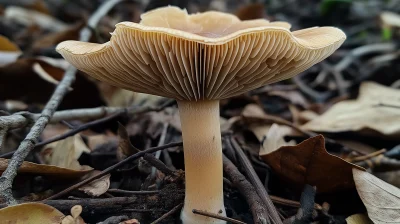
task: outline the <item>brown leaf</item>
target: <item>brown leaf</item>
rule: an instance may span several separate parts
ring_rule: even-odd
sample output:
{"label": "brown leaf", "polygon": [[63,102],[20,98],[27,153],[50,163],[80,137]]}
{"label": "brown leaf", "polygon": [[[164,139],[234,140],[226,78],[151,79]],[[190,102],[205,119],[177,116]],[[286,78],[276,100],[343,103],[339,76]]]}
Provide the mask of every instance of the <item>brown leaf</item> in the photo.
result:
{"label": "brown leaf", "polygon": [[[111,175],[109,174],[98,179],[94,180],[88,184],[83,186],[78,189],[81,191],[82,191],[91,196],[99,196],[103,194],[109,189],[110,185],[110,179]],[[88,175],[85,179],[89,178],[96,175],[100,173],[102,171],[95,170],[89,174]]]}
{"label": "brown leaf", "polygon": [[364,82],[361,86],[359,96],[356,100],[348,100],[340,102],[336,104],[323,114],[307,123],[302,127],[307,130],[323,132],[342,132],[353,131],[368,135],[375,135],[379,134],[388,137],[396,138],[400,136],[400,90],[388,87],[372,82]]}
{"label": "brown leaf", "polygon": [[57,224],[61,223],[62,219],[64,218],[64,214],[59,211],[53,207],[45,204],[37,203],[26,203],[12,206],[1,209],[0,210],[1,223],[5,223],[22,224],[26,223],[33,224]]}
{"label": "brown leaf", "polygon": [[278,125],[274,123],[264,134],[262,143],[259,154],[261,155],[265,155],[274,151],[283,146],[293,146],[295,145],[295,141],[291,140],[293,141],[286,142],[284,138],[287,135],[293,132],[291,128],[287,126],[283,125]]}
{"label": "brown leaf", "polygon": [[18,46],[14,43],[4,36],[0,35],[0,66],[3,66],[10,63],[13,63],[22,53]]}
{"label": "brown leaf", "polygon": [[[46,103],[53,92],[55,88],[55,84],[50,82],[37,74],[34,69],[34,64],[38,63],[44,71],[56,81],[60,81],[63,77],[65,71],[61,68],[51,64],[47,61],[45,61],[40,58],[21,58],[14,62],[1,67],[0,68],[0,100],[20,100],[28,104],[35,103]],[[78,72],[76,78],[76,80],[72,86],[73,91],[68,92],[58,109],[62,110],[63,109],[104,106],[104,102],[100,98],[98,90],[94,83],[86,78],[82,73]],[[19,89],[24,91],[15,91]]]}
{"label": "brown leaf", "polygon": [[295,146],[284,146],[274,151],[267,154],[261,155],[262,159],[283,179],[293,185],[297,188],[300,189],[306,184],[317,187],[317,192],[320,193],[332,192],[351,189],[355,187],[352,175],[352,169],[355,168],[363,170],[364,169],[353,164],[347,162],[339,157],[329,154],[325,148],[325,141],[323,136],[319,135],[308,139]]}
{"label": "brown leaf", "polygon": [[117,157],[120,161],[121,160],[140,151],[140,150],[133,146],[130,141],[128,133],[126,129],[123,125],[119,123],[118,130],[118,140]]}
{"label": "brown leaf", "polygon": [[[84,170],[76,170],[59,167],[50,165],[37,164],[29,162],[24,161],[20,168],[18,169],[18,173],[25,173],[39,175],[44,175],[51,176],[54,178],[58,178],[62,179],[67,178],[79,178],[93,170],[91,169],[93,168],[87,168]],[[9,159],[0,158],[0,172],[2,173],[7,168]]]}
{"label": "brown leaf", "polygon": [[400,189],[389,184],[383,181],[378,178],[367,172],[356,169],[353,169],[353,173],[354,179],[358,193],[365,206],[366,206],[369,218],[376,224],[396,223],[400,223]]}
{"label": "brown leaf", "polygon": [[238,18],[242,20],[248,20],[265,18],[266,17],[265,8],[263,3],[253,3],[240,7],[235,13]]}
{"label": "brown leaf", "polygon": [[373,222],[369,219],[367,215],[363,214],[357,214],[353,215],[347,218],[346,219],[347,224],[373,224]]}
{"label": "brown leaf", "polygon": [[78,160],[82,153],[90,153],[90,150],[83,141],[79,134],[75,135],[67,138],[54,143],[54,146],[51,152],[46,159],[49,165],[52,165],[65,168],[77,170],[81,170],[84,168],[79,164]]}
{"label": "brown leaf", "polygon": [[76,25],[61,32],[56,32],[48,34],[40,38],[36,39],[34,43],[32,45],[32,52],[35,53],[40,53],[41,50],[46,49],[53,47],[54,47],[59,43],[66,40],[78,40],[80,31],[84,25],[83,23],[80,23]]}

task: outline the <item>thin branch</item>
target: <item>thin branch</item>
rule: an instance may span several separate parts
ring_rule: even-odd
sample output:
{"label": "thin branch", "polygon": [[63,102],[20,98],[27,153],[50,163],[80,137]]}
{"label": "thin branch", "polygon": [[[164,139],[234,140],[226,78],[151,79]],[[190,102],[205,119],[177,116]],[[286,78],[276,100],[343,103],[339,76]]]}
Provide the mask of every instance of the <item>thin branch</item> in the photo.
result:
{"label": "thin branch", "polygon": [[[7,168],[0,178],[0,194],[5,200],[8,205],[14,205],[18,203],[12,195],[12,184],[14,179],[17,174],[17,170],[21,165],[25,158],[34,147],[40,135],[50,120],[57,108],[68,91],[70,86],[75,80],[76,73],[77,69],[71,66],[66,71],[63,78],[59,84],[39,117],[24,140],[21,143],[11,159]],[[90,17],[88,24],[91,27],[95,27],[103,16],[117,3],[121,2],[121,0],[109,0],[102,4],[96,12]],[[91,36],[90,28],[85,28],[81,31],[80,40],[83,41],[88,41]]]}
{"label": "thin branch", "polygon": [[179,204],[169,211],[161,216],[161,217],[151,223],[152,224],[156,224],[160,222],[169,216],[177,212],[183,207],[183,203],[182,203],[180,204]]}
{"label": "thin branch", "polygon": [[252,183],[261,199],[265,205],[269,213],[269,215],[271,219],[274,224],[282,224],[282,221],[279,216],[278,212],[272,202],[264,186],[259,178],[256,173],[252,165],[240,146],[234,138],[232,135],[230,138],[230,140],[233,148],[238,156],[238,159],[245,172],[251,183]]}
{"label": "thin branch", "polygon": [[170,143],[162,146],[150,148],[139,152],[126,158],[123,160],[109,167],[98,174],[82,181],[58,193],[44,200],[48,200],[57,198],[62,196],[76,189],[104,176],[110,173],[114,170],[122,166],[127,163],[131,162],[143,156],[147,153],[153,153],[157,151],[177,146],[182,146],[182,142],[177,142],[173,143]]}
{"label": "thin branch", "polygon": [[246,200],[249,206],[253,216],[254,224],[262,224],[267,223],[267,220],[269,220],[268,214],[267,214],[260,197],[257,193],[254,187],[230,160],[224,155],[223,158],[223,167],[224,171],[232,182],[235,187],[239,190]]}
{"label": "thin branch", "polygon": [[153,194],[157,194],[160,192],[158,191],[132,191],[117,189],[110,189],[108,190],[107,191],[107,192],[112,193],[124,194],[135,195],[142,195]]}
{"label": "thin branch", "polygon": [[194,209],[191,211],[195,214],[200,215],[217,219],[227,221],[234,224],[245,224],[247,223],[237,220],[233,219],[228,217],[222,216],[212,213],[195,209]]}
{"label": "thin branch", "polygon": [[[124,197],[102,198],[88,198],[68,200],[49,200],[41,202],[37,202],[49,205],[63,212],[70,213],[70,209],[75,205],[81,205],[83,209],[83,213],[90,214],[97,214],[119,212],[120,210],[139,203],[136,196],[130,197]],[[7,204],[0,204],[0,208],[3,208],[7,206]],[[24,203],[24,201],[19,201],[20,203]]]}
{"label": "thin branch", "polygon": [[4,128],[5,129],[1,128],[0,129],[0,153],[2,150],[2,146],[4,143],[5,142],[8,129]]}

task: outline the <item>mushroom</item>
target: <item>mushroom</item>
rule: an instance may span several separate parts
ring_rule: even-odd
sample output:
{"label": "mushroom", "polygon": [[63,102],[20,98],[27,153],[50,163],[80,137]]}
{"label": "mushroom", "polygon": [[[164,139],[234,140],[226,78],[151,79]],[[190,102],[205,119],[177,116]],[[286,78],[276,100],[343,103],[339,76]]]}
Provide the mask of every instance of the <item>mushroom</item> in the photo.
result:
{"label": "mushroom", "polygon": [[173,98],[177,100],[181,119],[185,166],[186,192],[184,206],[181,215],[182,223],[224,223],[226,222],[193,214],[191,209],[196,209],[224,215],[223,188],[222,153],[219,117],[219,100],[241,94],[264,85],[290,78],[328,57],[343,43],[346,37],[342,30],[332,27],[317,27],[290,32],[290,24],[283,22],[270,22],[264,19],[241,21],[234,15],[212,11],[194,14],[188,14],[186,10],[170,6],[153,10],[141,15],[141,23],[125,22],[118,23],[109,42],[101,44],[67,41],[60,43],[57,47],[57,51],[74,66],[97,79],[128,90]]}

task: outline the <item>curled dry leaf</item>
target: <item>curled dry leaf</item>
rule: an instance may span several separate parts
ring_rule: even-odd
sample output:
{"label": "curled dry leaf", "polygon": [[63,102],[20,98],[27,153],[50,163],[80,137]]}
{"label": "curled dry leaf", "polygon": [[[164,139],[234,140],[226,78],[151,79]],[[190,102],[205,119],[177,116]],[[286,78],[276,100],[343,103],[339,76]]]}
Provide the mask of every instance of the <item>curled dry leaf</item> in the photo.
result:
{"label": "curled dry leaf", "polygon": [[5,65],[13,62],[17,60],[17,59],[22,53],[18,46],[7,38],[1,35],[0,36],[0,66],[4,66]]}
{"label": "curled dry leaf", "polygon": [[394,138],[400,136],[400,90],[383,86],[373,82],[365,82],[361,85],[359,95],[356,100],[349,100],[340,102],[331,107],[330,109],[320,116],[302,126],[304,129],[322,132],[337,132],[356,131],[362,134],[372,134],[376,135],[377,132],[385,136]]}
{"label": "curled dry leaf", "polygon": [[[109,174],[95,180],[84,186],[79,188],[79,190],[80,190],[91,196],[99,196],[103,194],[109,189],[110,185],[110,179],[111,175]],[[101,172],[96,170],[87,175],[86,179],[96,175],[100,173]]]}
{"label": "curled dry leaf", "polygon": [[369,218],[376,224],[400,223],[400,189],[389,184],[372,175],[367,172],[356,169],[353,169],[353,173],[354,179],[358,193],[365,206],[366,206]]}
{"label": "curled dry leaf", "polygon": [[346,219],[347,224],[373,224],[373,223],[369,218],[367,215],[363,214],[357,214],[350,216],[347,218]]}
{"label": "curled dry leaf", "polygon": [[10,6],[8,7],[7,7],[4,13],[5,18],[6,18],[20,24],[25,26],[29,26],[36,25],[44,29],[50,30],[53,31],[61,31],[66,29],[69,27],[65,23],[58,20],[51,16],[35,11],[36,10],[31,10],[20,7],[14,6]]}
{"label": "curled dry leaf", "polygon": [[[18,168],[18,173],[23,173],[41,175],[52,176],[50,177],[64,179],[69,178],[73,179],[74,178],[79,178],[92,171],[92,168],[86,166],[84,170],[77,170],[64,168],[51,165],[36,164],[34,163],[24,161],[19,169]],[[0,172],[2,173],[7,168],[9,160],[8,159],[0,158]]]}
{"label": "curled dry leaf", "polygon": [[66,216],[62,221],[61,224],[85,224],[84,220],[80,217],[80,213],[81,214],[83,209],[81,205],[76,205],[71,208],[71,215]]}
{"label": "curled dry leaf", "polygon": [[64,217],[64,214],[59,211],[55,208],[45,204],[37,203],[25,203],[0,209],[0,216],[1,218],[0,223],[4,223],[23,224],[27,223],[32,224],[60,224]]}
{"label": "curled dry leaf", "polygon": [[317,192],[320,193],[332,192],[351,189],[355,187],[352,174],[352,169],[354,168],[364,170],[364,169],[348,162],[334,155],[329,154],[326,150],[324,137],[321,135],[308,139],[295,146],[284,146],[276,150],[259,156],[284,180],[294,185],[297,189],[301,189],[306,184],[317,187]]}
{"label": "curled dry leaf", "polygon": [[274,151],[279,148],[283,146],[292,146],[296,145],[294,140],[287,142],[285,141],[284,136],[288,135],[288,134],[292,133],[292,129],[289,127],[282,125],[273,124],[269,129],[267,133],[264,134],[264,139],[261,146],[259,154],[261,155],[265,155]]}
{"label": "curled dry leaf", "polygon": [[79,164],[78,160],[82,153],[90,153],[90,150],[83,141],[79,134],[75,134],[77,135],[72,136],[60,141],[56,142],[51,154],[49,156],[48,160],[49,165],[53,165],[66,168],[77,170],[87,169]]}

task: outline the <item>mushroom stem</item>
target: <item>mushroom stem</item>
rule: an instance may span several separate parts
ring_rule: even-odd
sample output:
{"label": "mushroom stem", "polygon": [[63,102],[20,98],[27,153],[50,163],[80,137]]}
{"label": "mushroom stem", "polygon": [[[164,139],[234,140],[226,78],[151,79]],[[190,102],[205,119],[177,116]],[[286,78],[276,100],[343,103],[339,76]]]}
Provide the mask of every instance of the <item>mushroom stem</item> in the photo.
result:
{"label": "mushroom stem", "polygon": [[223,199],[223,168],[222,151],[220,127],[219,100],[212,100],[210,101],[178,101],[182,130],[183,143],[184,147],[185,175],[186,186],[185,203],[181,215],[182,222],[185,224],[194,223],[198,224],[213,223],[223,224],[225,221],[199,215],[192,213],[193,209],[205,211],[226,216]]}

